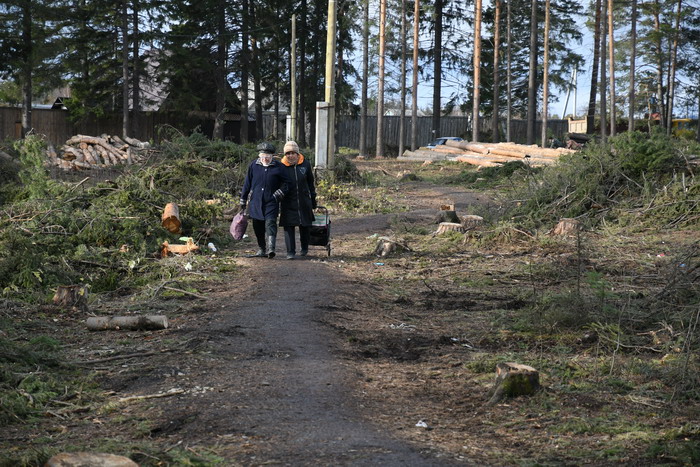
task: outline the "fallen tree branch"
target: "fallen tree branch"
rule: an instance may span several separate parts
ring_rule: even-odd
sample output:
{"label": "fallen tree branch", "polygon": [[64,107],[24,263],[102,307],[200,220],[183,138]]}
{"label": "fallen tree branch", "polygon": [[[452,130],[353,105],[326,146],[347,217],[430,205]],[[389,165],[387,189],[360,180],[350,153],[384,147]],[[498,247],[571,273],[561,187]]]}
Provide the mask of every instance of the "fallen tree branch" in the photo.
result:
{"label": "fallen tree branch", "polygon": [[118,402],[128,402],[137,400],[141,400],[157,398],[161,398],[168,397],[185,393],[185,391],[181,389],[174,389],[164,393],[160,393],[147,395],[137,396],[131,396],[125,397],[118,399]]}

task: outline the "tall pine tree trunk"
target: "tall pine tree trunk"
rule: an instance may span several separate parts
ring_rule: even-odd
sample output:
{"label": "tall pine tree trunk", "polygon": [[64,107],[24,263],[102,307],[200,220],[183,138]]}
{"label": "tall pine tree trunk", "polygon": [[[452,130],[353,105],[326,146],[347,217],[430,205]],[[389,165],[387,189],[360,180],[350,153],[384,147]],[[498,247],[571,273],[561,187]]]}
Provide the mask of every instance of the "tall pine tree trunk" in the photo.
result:
{"label": "tall pine tree trunk", "polygon": [[481,36],[482,14],[482,0],[475,0],[475,7],[474,34],[473,74],[473,100],[472,123],[472,141],[476,142],[479,141],[479,127],[480,89],[481,85],[480,81],[481,61]]}
{"label": "tall pine tree trunk", "polygon": [[244,144],[248,142],[249,138],[248,111],[249,101],[249,68],[250,64],[249,55],[249,35],[248,31],[251,25],[249,19],[249,0],[242,0],[242,22],[241,26],[242,30],[241,59],[241,108],[240,135],[241,143]]}
{"label": "tall pine tree trunk", "polygon": [[614,63],[615,65],[614,46],[614,27],[613,14],[614,16],[613,0],[608,0],[608,28],[609,38],[608,38],[610,77],[609,75],[610,85],[610,136],[613,137],[616,135],[616,105],[615,101],[616,97],[615,86],[615,70]]}
{"label": "tall pine tree trunk", "polygon": [[129,120],[129,59],[128,61],[129,53],[128,26],[129,26],[128,11],[128,0],[122,0],[122,23],[121,27],[122,37],[122,112],[123,119],[122,132],[122,137],[128,137],[130,129]]}
{"label": "tall pine tree trunk", "polygon": [[405,103],[406,99],[406,19],[406,0],[401,0],[401,66],[400,89],[400,110],[399,133],[399,147],[398,156],[403,155],[405,144],[405,127],[406,107]]}
{"label": "tall pine tree trunk", "polygon": [[132,136],[141,139],[146,139],[140,132],[140,107],[141,109],[140,96],[141,93],[140,88],[141,64],[140,55],[140,38],[139,23],[140,5],[139,0],[132,0],[132,52],[133,56],[132,77],[132,114],[131,118],[132,132]]}
{"label": "tall pine tree trunk", "polygon": [[225,106],[225,90],[226,35],[225,0],[219,0],[217,11],[217,59],[215,75],[216,89],[215,118],[212,139],[224,140],[224,126],[225,122],[224,118]]}
{"label": "tall pine tree trunk", "polygon": [[441,97],[441,80],[442,68],[441,64],[442,58],[443,7],[443,0],[435,0],[434,34],[434,46],[433,51],[434,67],[433,72],[434,76],[433,99],[433,108],[432,129],[433,137],[440,137]]}
{"label": "tall pine tree trunk", "polygon": [[418,59],[420,11],[420,0],[414,0],[413,38],[412,87],[412,112],[411,135],[411,150],[414,151],[418,148],[417,141],[417,116],[418,84]]}
{"label": "tall pine tree trunk", "polygon": [[501,0],[495,0],[494,36],[494,63],[493,100],[492,125],[492,141],[497,144],[500,140],[499,135],[499,69],[500,47],[500,27],[501,5]]}
{"label": "tall pine tree trunk", "polygon": [[667,134],[671,135],[672,127],[675,86],[675,81],[677,62],[677,53],[680,31],[680,23],[682,8],[682,0],[678,0],[678,6],[676,14],[674,37],[671,52],[670,77],[668,84],[668,94],[667,105],[668,109],[667,124]]}
{"label": "tall pine tree trunk", "polygon": [[23,105],[22,106],[22,137],[24,138],[32,128],[33,75],[33,46],[32,23],[32,8],[30,2],[24,2],[22,6],[22,38],[21,38],[23,54],[23,64],[21,72],[22,92]]}
{"label": "tall pine tree trunk", "polygon": [[543,148],[548,147],[547,140],[548,111],[549,89],[549,42],[550,20],[550,0],[546,0],[545,5],[545,21],[544,44],[543,71],[543,106],[541,124],[541,129],[542,141],[541,145]]}
{"label": "tall pine tree trunk", "polygon": [[600,57],[601,16],[602,5],[601,4],[601,0],[596,0],[595,5],[595,20],[593,50],[593,58],[591,76],[591,81],[586,126],[588,134],[593,134],[595,131],[595,122],[596,100],[598,85],[598,81]]}
{"label": "tall pine tree trunk", "polygon": [[630,75],[629,79],[630,83],[628,101],[629,99],[628,127],[628,131],[635,131],[635,99],[636,97],[635,92],[636,82],[635,84],[636,70],[636,56],[637,36],[636,32],[637,14],[637,0],[632,0],[630,40]]}
{"label": "tall pine tree trunk", "polygon": [[512,45],[511,22],[511,6],[512,0],[507,0],[507,111],[506,134],[506,141],[511,143],[512,139],[511,137],[512,117],[512,98],[511,94],[512,90]]}
{"label": "tall pine tree trunk", "polygon": [[663,90],[663,73],[664,65],[660,14],[661,6],[659,0],[654,0],[654,31],[656,38],[655,42],[657,59],[657,68],[656,72],[657,78],[657,88],[656,92],[657,96],[657,110],[659,114],[661,127],[664,127],[666,122],[665,117],[665,110]]}
{"label": "tall pine tree trunk", "polygon": [[602,4],[601,23],[600,52],[600,59],[601,63],[600,68],[600,124],[601,140],[605,143],[607,140],[607,82],[606,75],[607,53],[606,49],[607,45],[607,1],[603,0]]}
{"label": "tall pine tree trunk", "polygon": [[375,154],[377,158],[383,157],[383,124],[384,102],[384,84],[385,62],[385,51],[386,11],[386,0],[380,0],[379,40],[379,57],[377,103],[376,149]]}
{"label": "tall pine tree trunk", "polygon": [[535,141],[536,123],[537,97],[537,56],[538,52],[537,47],[537,0],[531,0],[530,37],[529,75],[528,84],[527,128],[526,140],[528,145],[532,145]]}
{"label": "tall pine tree trunk", "polygon": [[368,155],[367,146],[367,115],[368,111],[367,107],[368,93],[369,53],[369,0],[363,0],[363,21],[362,44],[363,55],[362,56],[362,79],[361,96],[359,150],[359,155],[365,157]]}
{"label": "tall pine tree trunk", "polygon": [[256,38],[251,38],[251,46],[253,67],[252,69],[254,88],[255,116],[256,121],[255,132],[255,139],[258,141],[262,140],[264,131],[263,112],[262,99],[263,101],[262,91],[259,55]]}

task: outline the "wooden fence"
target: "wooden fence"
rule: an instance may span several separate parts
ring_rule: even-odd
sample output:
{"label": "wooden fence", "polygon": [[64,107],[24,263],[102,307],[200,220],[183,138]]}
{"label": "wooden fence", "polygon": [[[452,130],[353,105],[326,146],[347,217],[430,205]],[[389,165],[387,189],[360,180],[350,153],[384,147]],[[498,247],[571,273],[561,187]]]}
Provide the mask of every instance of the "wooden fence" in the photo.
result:
{"label": "wooden fence", "polygon": [[[432,135],[432,116],[422,116],[417,118],[416,132],[418,147],[423,146],[440,136],[456,136],[471,140],[471,117],[442,117],[440,121],[441,132],[437,135]],[[336,144],[340,146],[359,149],[359,137],[360,121],[359,117],[341,116],[338,121]],[[392,156],[399,148],[399,132],[400,116],[385,116],[383,124],[383,139],[385,146],[385,155]],[[514,143],[526,143],[527,125],[526,120],[511,120],[511,138]],[[369,154],[374,154],[376,146],[376,116],[368,116],[366,140]],[[557,139],[563,139],[568,131],[568,120],[548,120],[547,127]],[[480,119],[480,134],[483,141],[491,142],[491,118]],[[404,147],[410,150],[411,142],[411,118],[407,117],[405,121],[405,132]],[[505,141],[506,120],[499,121],[501,141]],[[541,121],[536,121],[536,143],[541,143]]]}
{"label": "wooden fence", "polygon": [[[115,114],[101,118],[72,122],[67,111],[58,109],[35,109],[31,112],[34,132],[45,135],[52,144],[59,146],[75,134],[98,135],[105,133],[120,135],[122,131],[122,116]],[[186,134],[196,130],[211,137],[213,130],[213,121],[205,117],[172,112],[140,112],[138,129],[132,137],[144,141],[160,142],[162,128],[171,127]],[[417,144],[422,147],[439,136],[457,136],[467,139],[471,139],[471,119],[467,117],[442,117],[440,133],[436,135],[432,134],[432,116],[422,116],[417,118]],[[351,116],[339,116],[337,124],[336,145],[355,149],[359,149],[359,138],[360,118]],[[14,107],[0,107],[0,139],[19,139],[21,135],[21,109]],[[399,116],[385,116],[384,121],[384,132],[385,155],[390,156],[397,152],[399,144]],[[280,112],[276,135],[272,135],[274,126],[274,114],[263,115],[263,139],[284,140],[286,114]],[[377,116],[367,116],[367,141],[369,154],[375,154]],[[524,143],[526,139],[526,120],[512,120],[511,134],[513,142]],[[240,142],[240,121],[226,121],[224,128],[224,139]],[[563,139],[568,131],[568,120],[548,120],[548,127],[556,138]],[[489,118],[480,119],[481,133],[483,141],[491,141],[490,133],[491,125]],[[408,116],[405,120],[405,147],[410,149],[411,131],[411,120]],[[249,121],[249,141],[255,141],[256,121]],[[502,141],[505,134],[505,119],[499,122]],[[536,139],[539,143],[541,122],[537,121]]]}

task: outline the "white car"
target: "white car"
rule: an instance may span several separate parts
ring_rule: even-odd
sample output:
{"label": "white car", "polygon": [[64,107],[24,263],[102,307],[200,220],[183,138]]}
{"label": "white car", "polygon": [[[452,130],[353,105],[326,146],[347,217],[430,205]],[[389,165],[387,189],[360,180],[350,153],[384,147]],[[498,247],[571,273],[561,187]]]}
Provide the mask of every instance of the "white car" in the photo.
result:
{"label": "white car", "polygon": [[457,137],[440,137],[435,140],[426,146],[426,148],[433,148],[439,145],[444,145],[448,140],[459,141],[463,141],[463,138]]}

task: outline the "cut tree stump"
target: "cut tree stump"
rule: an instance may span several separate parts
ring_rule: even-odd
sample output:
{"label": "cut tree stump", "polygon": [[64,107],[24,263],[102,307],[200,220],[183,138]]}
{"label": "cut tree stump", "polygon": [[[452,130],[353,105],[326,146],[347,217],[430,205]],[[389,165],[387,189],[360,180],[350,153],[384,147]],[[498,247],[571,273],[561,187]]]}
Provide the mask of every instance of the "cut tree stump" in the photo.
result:
{"label": "cut tree stump", "polygon": [[510,362],[502,362],[497,365],[496,372],[496,382],[489,394],[490,398],[486,405],[495,405],[503,399],[525,395],[533,395],[540,387],[538,371],[532,367],[526,365]]}
{"label": "cut tree stump", "polygon": [[70,309],[74,311],[87,311],[88,307],[87,302],[88,290],[87,286],[83,284],[76,285],[58,286],[55,294],[53,298],[53,303],[60,307]]}
{"label": "cut tree stump", "polygon": [[91,317],[87,319],[86,324],[88,329],[92,331],[113,330],[159,330],[168,328],[168,321],[166,316],[158,315],[146,315],[142,316],[126,316],[104,317]]}
{"label": "cut tree stump", "polygon": [[563,236],[570,236],[575,235],[580,229],[580,221],[576,219],[570,218],[562,218],[552,232],[552,235]]}
{"label": "cut tree stump", "polygon": [[438,228],[435,234],[438,235],[451,231],[455,231],[463,234],[466,230],[461,223],[449,222],[441,222],[438,226]]}
{"label": "cut tree stump", "polygon": [[483,225],[484,221],[483,217],[476,215],[464,215],[461,220],[461,225],[467,230],[472,230],[480,227]]}
{"label": "cut tree stump", "polygon": [[181,223],[179,215],[179,206],[175,203],[168,203],[165,207],[162,216],[162,226],[172,233],[180,233],[181,227]]}
{"label": "cut tree stump", "polygon": [[377,245],[374,252],[376,256],[381,257],[385,257],[395,252],[406,251],[412,251],[406,244],[391,239],[387,237],[379,237]]}
{"label": "cut tree stump", "polygon": [[445,222],[448,223],[460,223],[460,219],[457,215],[455,210],[440,210],[436,217],[435,223],[437,224]]}

